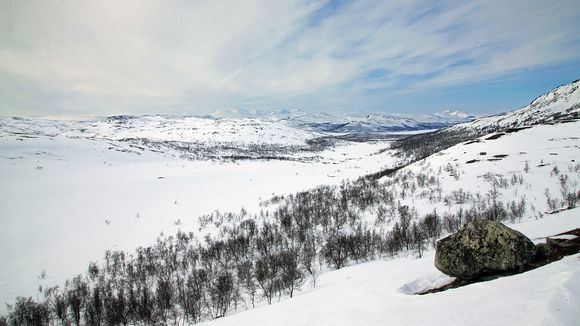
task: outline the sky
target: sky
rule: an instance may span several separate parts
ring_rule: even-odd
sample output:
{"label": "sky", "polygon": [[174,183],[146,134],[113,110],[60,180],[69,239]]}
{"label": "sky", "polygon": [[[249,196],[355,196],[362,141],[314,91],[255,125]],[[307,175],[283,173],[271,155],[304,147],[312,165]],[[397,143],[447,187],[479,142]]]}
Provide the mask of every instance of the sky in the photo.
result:
{"label": "sky", "polygon": [[110,0],[0,0],[0,115],[30,116],[142,114],[206,114],[221,110],[272,110],[289,109],[317,112],[373,112],[430,113],[446,110],[460,110],[481,114],[501,112],[524,106],[543,93],[557,86],[580,78],[580,0],[445,0],[342,1],[338,0],[242,0],[238,1]]}

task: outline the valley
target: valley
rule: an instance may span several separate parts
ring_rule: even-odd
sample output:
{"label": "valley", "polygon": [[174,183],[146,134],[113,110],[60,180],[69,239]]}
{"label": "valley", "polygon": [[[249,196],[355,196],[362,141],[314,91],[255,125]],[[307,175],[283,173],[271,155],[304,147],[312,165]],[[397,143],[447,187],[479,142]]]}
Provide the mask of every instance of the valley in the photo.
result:
{"label": "valley", "polygon": [[[118,305],[123,300],[135,300],[135,305],[147,304],[149,297],[169,293],[166,303],[146,306],[151,312],[125,310],[106,317],[145,323],[191,324],[216,319],[216,324],[260,323],[280,315],[281,323],[307,324],[318,317],[300,311],[316,304],[328,314],[337,309],[344,313],[335,316],[349,323],[380,324],[400,308],[402,314],[395,324],[421,324],[426,321],[403,307],[434,301],[444,306],[469,298],[484,283],[457,290],[462,295],[434,294],[420,298],[413,295],[453,281],[432,267],[434,241],[474,219],[484,218],[505,222],[538,239],[577,227],[576,207],[580,201],[579,127],[578,114],[580,100],[579,81],[559,88],[519,110],[456,125],[435,131],[337,133],[296,126],[291,121],[260,118],[224,119],[185,117],[112,117],[90,121],[61,121],[8,117],[0,119],[0,194],[4,227],[0,231],[1,301],[9,303],[19,296],[35,298],[38,302],[59,302],[74,295],[86,296],[82,308],[87,315],[94,303],[87,293],[102,293],[108,305]],[[563,271],[563,279],[543,286],[531,307],[548,304],[544,314],[532,315],[535,321],[555,314],[551,299],[578,285],[572,256],[543,268],[513,277],[519,287],[546,276],[546,270]],[[456,320],[450,311],[440,310],[440,318],[458,323],[478,313],[468,309]],[[359,304],[350,304],[339,289],[354,286],[348,293],[359,293]],[[494,323],[508,324],[520,315],[507,309]],[[574,318],[573,299],[562,306],[563,318]],[[371,312],[395,300],[394,310],[375,315]],[[487,296],[518,299],[496,289]],[[124,291],[143,293],[126,299]],[[301,313],[303,321],[290,320],[290,316]],[[392,269],[388,282],[381,275]],[[512,285],[510,279],[492,281]],[[333,318],[325,318],[320,324],[332,323]],[[194,291],[185,297],[178,291]],[[380,283],[381,294],[372,289]],[[503,309],[492,304],[485,309]]]}

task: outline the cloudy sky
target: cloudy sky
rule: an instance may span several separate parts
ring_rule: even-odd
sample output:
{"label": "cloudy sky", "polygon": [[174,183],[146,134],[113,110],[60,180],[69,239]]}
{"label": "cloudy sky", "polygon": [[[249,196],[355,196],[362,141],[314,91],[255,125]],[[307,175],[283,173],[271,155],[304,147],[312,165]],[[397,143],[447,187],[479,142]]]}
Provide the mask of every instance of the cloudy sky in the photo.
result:
{"label": "cloudy sky", "polygon": [[42,116],[57,115],[164,114],[203,114],[222,109],[266,110],[295,109],[314,111],[348,111],[431,112],[453,109],[482,113],[492,113],[523,106],[545,91],[580,77],[580,0],[445,0],[338,1],[318,0],[211,0],[206,1],[140,0],[25,0],[0,0],[0,115]]}

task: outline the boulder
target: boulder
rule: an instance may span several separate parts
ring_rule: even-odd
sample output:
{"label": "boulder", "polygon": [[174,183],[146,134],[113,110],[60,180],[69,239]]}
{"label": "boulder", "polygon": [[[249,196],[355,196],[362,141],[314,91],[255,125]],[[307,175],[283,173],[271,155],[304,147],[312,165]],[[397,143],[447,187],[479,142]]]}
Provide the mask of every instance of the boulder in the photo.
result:
{"label": "boulder", "polygon": [[524,235],[498,222],[486,220],[477,220],[466,224],[456,233],[438,241],[436,247],[435,266],[444,273],[462,279],[474,279],[485,275],[494,274],[521,269],[526,264],[534,259],[536,252],[536,248],[533,242]]}

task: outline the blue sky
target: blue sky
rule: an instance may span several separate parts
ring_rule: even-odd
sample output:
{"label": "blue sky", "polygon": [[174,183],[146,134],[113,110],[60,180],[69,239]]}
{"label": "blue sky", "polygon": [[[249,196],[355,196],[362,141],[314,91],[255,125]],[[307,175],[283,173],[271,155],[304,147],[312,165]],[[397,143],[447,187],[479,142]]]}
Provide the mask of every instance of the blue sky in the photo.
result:
{"label": "blue sky", "polygon": [[378,1],[370,0],[348,1],[309,0],[179,1],[168,0],[30,1],[0,0],[0,115],[36,116],[138,114],[205,114],[224,109],[264,110],[293,109],[322,112],[361,111],[375,112],[428,113],[451,109],[483,114],[505,111],[526,105],[537,96],[559,85],[580,78],[580,3],[576,0],[447,1],[407,0]]}

